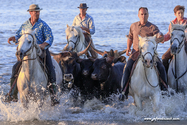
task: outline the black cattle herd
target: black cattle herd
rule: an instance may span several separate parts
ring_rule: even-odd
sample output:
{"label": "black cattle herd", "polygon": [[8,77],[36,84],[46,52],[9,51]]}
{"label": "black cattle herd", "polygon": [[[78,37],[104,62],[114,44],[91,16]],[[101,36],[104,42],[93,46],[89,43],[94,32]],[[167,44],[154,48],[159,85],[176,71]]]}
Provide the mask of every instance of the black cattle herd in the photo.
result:
{"label": "black cattle herd", "polygon": [[96,50],[94,50],[98,53],[103,56],[100,58],[94,59],[91,57],[87,59],[83,59],[79,57],[86,52],[80,52],[79,53],[68,51],[64,51],[58,54],[50,53],[53,57],[59,64],[61,68],[63,76],[63,82],[61,86],[61,90],[64,91],[73,89],[78,88],[78,89],[83,97],[87,100],[88,99],[93,99],[93,97],[99,98],[100,99],[104,99],[114,93],[117,93],[121,92],[121,80],[123,73],[123,69],[125,65],[126,60],[125,56],[120,56],[127,51],[126,50],[119,52],[111,50],[108,52],[105,51],[103,52]]}

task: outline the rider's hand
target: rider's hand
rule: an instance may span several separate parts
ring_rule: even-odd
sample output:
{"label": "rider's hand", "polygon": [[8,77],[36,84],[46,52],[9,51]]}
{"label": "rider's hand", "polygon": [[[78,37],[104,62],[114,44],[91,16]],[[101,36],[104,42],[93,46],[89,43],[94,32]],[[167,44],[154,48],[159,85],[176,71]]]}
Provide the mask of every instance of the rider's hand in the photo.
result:
{"label": "rider's hand", "polygon": [[129,56],[130,56],[131,49],[127,49],[126,51],[126,55]]}
{"label": "rider's hand", "polygon": [[82,30],[88,32],[86,33],[90,33],[90,30],[88,28],[84,27],[80,27]]}
{"label": "rider's hand", "polygon": [[11,44],[10,41],[16,42],[15,41],[15,37],[13,36],[8,39],[8,43]]}
{"label": "rider's hand", "polygon": [[49,44],[45,42],[41,44],[39,44],[39,45],[42,50],[44,50],[47,45],[49,45]]}

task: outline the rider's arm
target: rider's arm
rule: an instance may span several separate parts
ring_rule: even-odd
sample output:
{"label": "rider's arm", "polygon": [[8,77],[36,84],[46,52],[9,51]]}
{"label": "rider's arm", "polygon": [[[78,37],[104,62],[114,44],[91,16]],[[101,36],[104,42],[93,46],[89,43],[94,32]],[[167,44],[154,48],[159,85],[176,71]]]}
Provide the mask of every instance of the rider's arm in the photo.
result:
{"label": "rider's arm", "polygon": [[[45,23],[43,32],[45,40],[44,43],[44,45],[46,45],[45,48],[46,50],[48,48],[52,45],[53,41],[53,36],[51,28],[46,24]],[[45,44],[46,42],[47,44]]]}
{"label": "rider's arm", "polygon": [[168,31],[164,36],[164,40],[160,43],[163,43],[171,39],[170,35],[171,23],[170,24],[168,30]]}
{"label": "rider's arm", "polygon": [[131,51],[131,49],[130,49],[132,45],[133,41],[132,40],[128,38],[127,41],[127,48],[126,55],[129,56]]}
{"label": "rider's arm", "polygon": [[92,17],[90,17],[90,19],[88,23],[89,25],[89,32],[92,36],[95,32],[95,26],[94,21]]}

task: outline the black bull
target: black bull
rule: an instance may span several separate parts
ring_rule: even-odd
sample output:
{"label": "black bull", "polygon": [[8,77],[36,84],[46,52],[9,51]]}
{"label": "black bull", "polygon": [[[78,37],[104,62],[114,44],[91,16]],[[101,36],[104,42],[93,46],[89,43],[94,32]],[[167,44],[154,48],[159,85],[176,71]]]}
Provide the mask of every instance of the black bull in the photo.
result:
{"label": "black bull", "polygon": [[113,93],[121,92],[121,81],[123,73],[123,69],[125,65],[124,63],[118,62],[113,65],[112,66],[113,61],[109,60],[106,58],[102,58],[100,59],[96,59],[93,65],[94,70],[91,75],[92,79],[97,80],[98,80],[100,84],[100,88],[102,92],[102,97],[107,97],[111,95]]}

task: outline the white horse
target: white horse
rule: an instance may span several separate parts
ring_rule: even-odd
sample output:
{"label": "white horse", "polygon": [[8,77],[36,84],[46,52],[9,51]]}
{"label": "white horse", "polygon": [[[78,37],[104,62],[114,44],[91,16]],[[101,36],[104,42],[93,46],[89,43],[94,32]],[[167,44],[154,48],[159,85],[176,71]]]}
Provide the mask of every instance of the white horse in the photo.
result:
{"label": "white horse", "polygon": [[[185,51],[185,47],[184,43],[187,38],[186,39],[185,36],[185,28],[187,28],[187,25],[185,25],[173,24],[171,21],[171,27],[172,25],[171,32],[171,52],[173,55],[173,57],[170,63],[168,71],[168,85],[175,90],[177,91],[175,92],[181,92],[185,94],[187,94],[187,62],[186,64],[187,59],[187,55]],[[187,37],[187,33],[186,36]]]}
{"label": "white horse", "polygon": [[[20,99],[22,103],[25,108],[28,108],[27,104],[29,100],[30,97],[33,97],[35,101],[37,101],[40,107],[43,105],[44,99],[46,92],[47,85],[48,81],[48,77],[46,73],[41,66],[39,61],[39,57],[42,53],[42,51],[36,42],[35,33],[35,31],[27,30],[29,31],[22,31],[22,35],[23,34],[18,41],[19,41],[19,43],[17,53],[19,56],[22,62],[22,66],[17,80],[17,84],[18,90],[20,94]],[[57,62],[56,64],[55,61],[52,57],[52,61],[55,68],[56,78],[57,84],[61,84],[62,82],[62,71],[61,71],[59,66]]]}
{"label": "white horse", "polygon": [[[67,28],[65,32],[66,32],[67,42],[68,42],[64,49],[64,50],[68,50],[71,51],[71,50],[75,52],[80,52],[86,49],[87,45],[86,44],[85,38],[83,34],[82,29],[81,30],[80,26],[71,26],[67,25]],[[82,58],[86,58],[86,55],[85,54],[80,57]]]}
{"label": "white horse", "polygon": [[155,111],[158,109],[158,105],[160,100],[160,95],[159,78],[158,73],[155,65],[156,63],[157,56],[156,49],[157,47],[156,36],[152,37],[145,37],[143,38],[139,36],[139,44],[140,56],[138,60],[137,64],[132,75],[131,80],[129,84],[129,93],[134,99],[136,105],[141,111],[142,109],[142,101],[147,98],[151,97],[153,100],[153,111]]}

